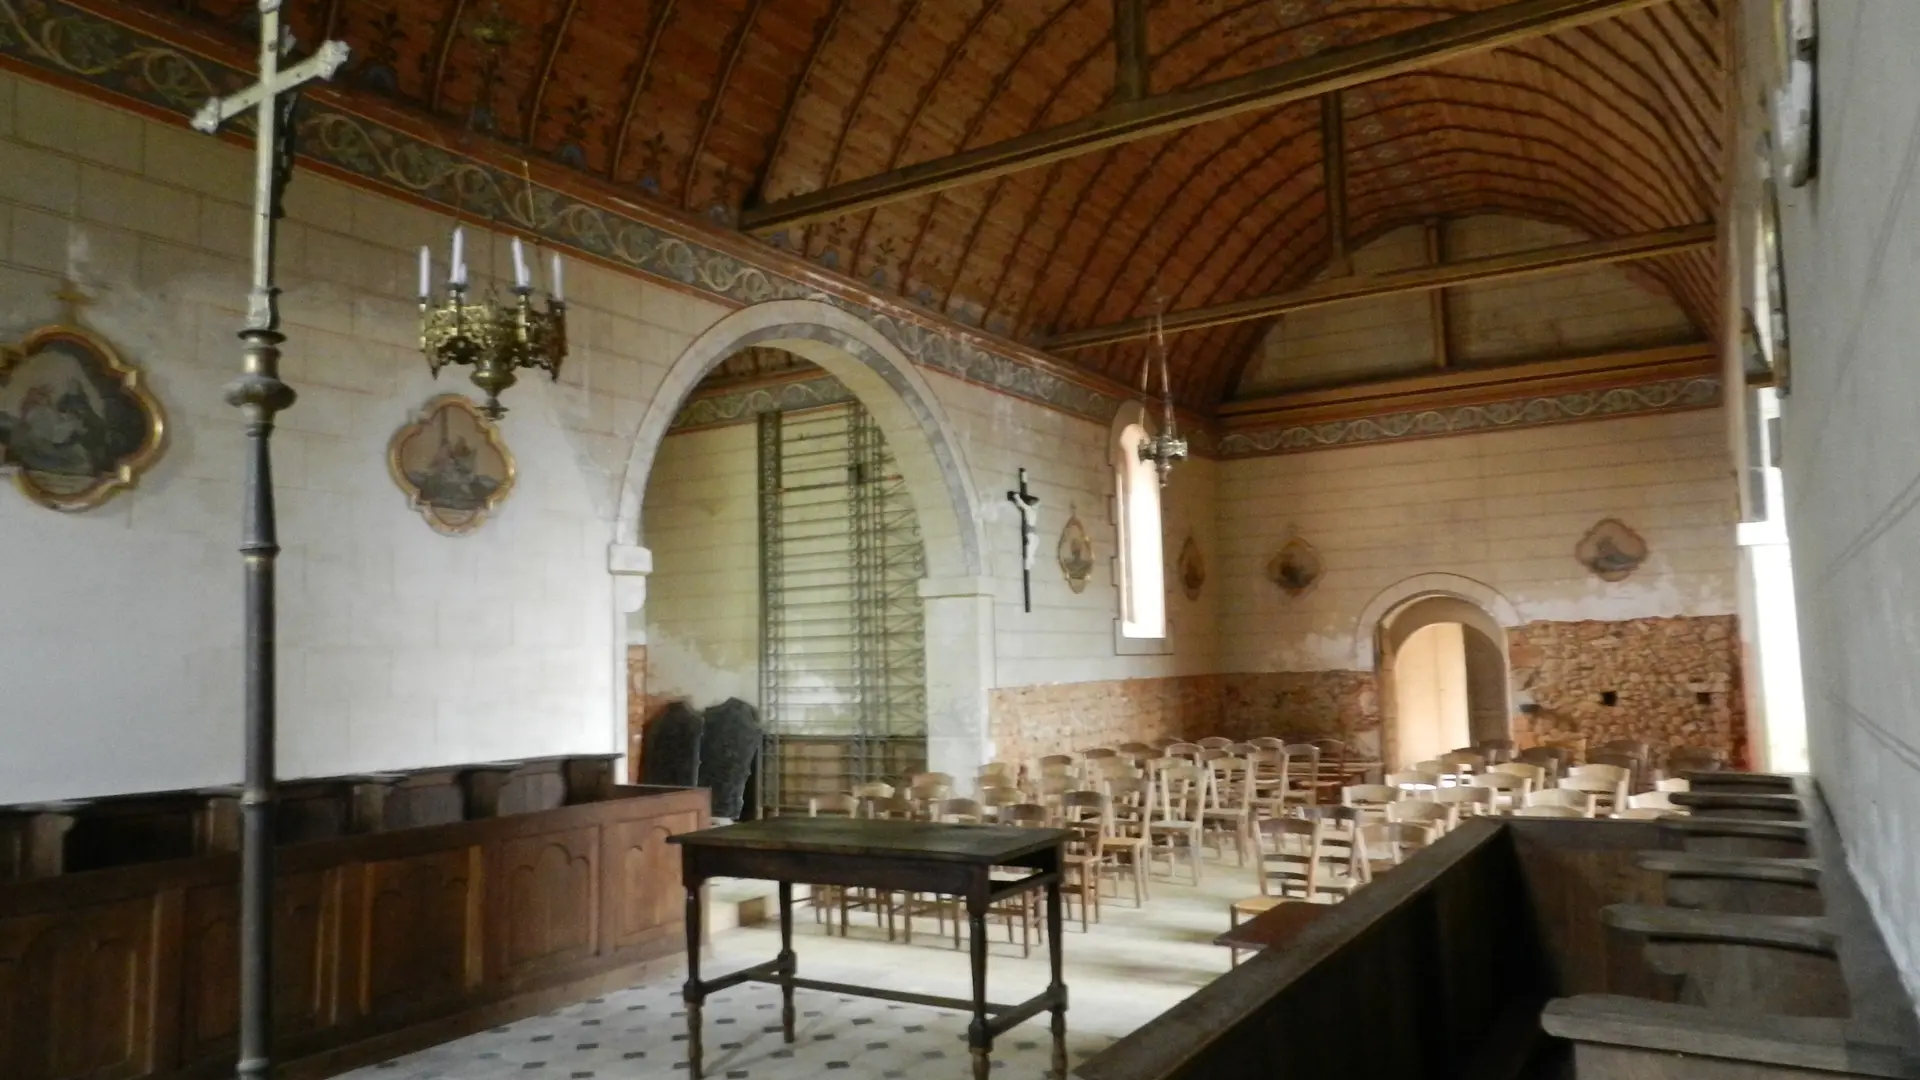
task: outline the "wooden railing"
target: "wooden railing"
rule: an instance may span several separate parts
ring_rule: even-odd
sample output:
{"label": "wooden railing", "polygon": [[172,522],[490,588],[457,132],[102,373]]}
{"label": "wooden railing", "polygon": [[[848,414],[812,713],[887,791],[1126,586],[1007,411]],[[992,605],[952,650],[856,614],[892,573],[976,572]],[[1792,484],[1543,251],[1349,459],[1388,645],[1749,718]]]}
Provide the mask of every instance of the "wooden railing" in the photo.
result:
{"label": "wooden railing", "polygon": [[[284,846],[277,851],[275,930],[276,1037],[282,1077],[324,1076],[644,977],[650,963],[683,949],[683,902],[677,853],[665,838],[706,825],[709,799],[704,790],[614,787],[602,802]],[[0,884],[0,1076],[10,1080],[119,1080],[231,1076],[237,999],[237,856],[222,853]]]}

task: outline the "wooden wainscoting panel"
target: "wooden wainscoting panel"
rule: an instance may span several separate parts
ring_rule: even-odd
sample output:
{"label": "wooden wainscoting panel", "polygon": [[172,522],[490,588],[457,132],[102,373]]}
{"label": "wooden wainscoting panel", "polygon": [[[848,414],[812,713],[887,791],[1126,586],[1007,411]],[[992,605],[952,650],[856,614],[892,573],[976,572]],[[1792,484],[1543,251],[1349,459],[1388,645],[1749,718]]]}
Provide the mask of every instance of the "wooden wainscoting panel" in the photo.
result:
{"label": "wooden wainscoting panel", "polygon": [[477,948],[470,909],[479,902],[478,848],[459,848],[367,863],[362,889],[362,947],[359,1009],[364,1015],[411,1015],[431,1012],[460,997],[476,974],[472,955]]}
{"label": "wooden wainscoting panel", "polygon": [[610,872],[604,876],[611,893],[608,904],[613,913],[611,947],[615,950],[643,950],[655,947],[663,938],[683,932],[685,898],[680,869],[680,850],[667,842],[670,836],[703,827],[706,819],[698,810],[690,809],[658,816],[614,823],[605,830],[609,850],[607,856]]}
{"label": "wooden wainscoting panel", "polygon": [[600,829],[580,828],[513,839],[501,844],[499,859],[500,916],[501,974],[511,980],[537,969],[588,959],[595,954],[600,914],[597,861],[600,856]]}
{"label": "wooden wainscoting panel", "polygon": [[0,1011],[0,1075],[10,1080],[120,1080],[150,1072],[153,1002],[148,990],[153,976],[155,900],[150,896],[72,907],[64,911],[0,919],[0,1000],[11,1007]]}
{"label": "wooden wainscoting panel", "polygon": [[[304,1035],[333,1023],[337,973],[339,897],[330,873],[304,872],[277,878],[274,903],[274,1006],[276,1039]],[[190,1060],[237,1051],[239,905],[237,891],[232,884],[220,883],[186,889],[182,947],[181,1052]]]}

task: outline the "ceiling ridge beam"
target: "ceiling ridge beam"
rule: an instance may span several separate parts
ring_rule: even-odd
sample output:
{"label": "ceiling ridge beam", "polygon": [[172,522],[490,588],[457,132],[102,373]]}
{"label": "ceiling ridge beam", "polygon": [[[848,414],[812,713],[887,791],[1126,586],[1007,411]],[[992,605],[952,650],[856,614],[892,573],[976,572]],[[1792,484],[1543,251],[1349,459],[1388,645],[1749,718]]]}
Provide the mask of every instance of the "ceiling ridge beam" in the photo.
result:
{"label": "ceiling ridge beam", "polygon": [[1146,0],[1114,0],[1113,35],[1116,53],[1114,102],[1129,102],[1142,100],[1150,94],[1150,56],[1146,39]]}
{"label": "ceiling ridge beam", "polygon": [[[1168,313],[1163,324],[1168,333],[1192,331],[1268,317],[1297,310],[1475,283],[1555,273],[1585,267],[1668,256],[1710,247],[1718,240],[1717,226],[1710,222],[1642,233],[1374,274],[1329,279],[1279,293]],[[1078,349],[1147,337],[1152,331],[1153,320],[1145,317],[1059,334],[1044,343],[1050,351]]]}
{"label": "ceiling ridge beam", "polygon": [[740,218],[744,229],[764,229],[811,223],[1023,170],[1255,110],[1268,109],[1458,59],[1465,56],[1646,8],[1668,0],[1519,0],[1494,9],[1447,19],[1346,48],[1333,50],[1203,86],[1119,102],[1083,118],[985,146],[747,209]]}

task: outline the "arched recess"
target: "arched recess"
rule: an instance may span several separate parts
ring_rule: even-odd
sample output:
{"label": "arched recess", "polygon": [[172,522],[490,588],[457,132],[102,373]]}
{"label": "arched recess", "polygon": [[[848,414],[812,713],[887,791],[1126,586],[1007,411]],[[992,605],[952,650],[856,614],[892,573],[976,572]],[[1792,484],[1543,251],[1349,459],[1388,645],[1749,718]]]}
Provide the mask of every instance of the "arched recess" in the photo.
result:
{"label": "arched recess", "polygon": [[[698,337],[676,359],[648,407],[635,436],[622,486],[609,569],[616,577],[615,598],[622,629],[619,663],[625,671],[632,646],[646,644],[645,577],[651,570],[651,554],[642,546],[644,502],[649,477],[673,418],[700,380],[724,359],[752,345],[783,349],[816,363],[850,389],[881,428],[909,485],[925,548],[927,575],[920,587],[926,618],[929,766],[933,770],[969,777],[986,758],[988,698],[994,682],[993,593],[985,562],[986,546],[978,496],[958,440],[922,372],[874,327],[836,306],[813,300],[781,300],[751,306],[726,315]],[[626,698],[630,682],[621,678],[621,700],[616,714],[632,726]]]}
{"label": "arched recess", "polygon": [[[1472,738],[1510,737],[1511,687],[1507,629],[1521,623],[1516,609],[1499,591],[1484,583],[1458,575],[1436,573],[1413,576],[1383,590],[1363,610],[1355,635],[1357,669],[1376,672],[1382,715],[1382,755],[1392,766],[1400,766],[1399,736],[1400,718],[1396,689],[1395,664],[1398,648],[1420,629],[1440,623],[1461,623],[1471,653],[1476,648],[1484,662],[1498,665],[1498,679],[1488,678],[1485,693],[1498,698],[1498,713],[1473,720]],[[1477,672],[1469,666],[1469,678]]]}

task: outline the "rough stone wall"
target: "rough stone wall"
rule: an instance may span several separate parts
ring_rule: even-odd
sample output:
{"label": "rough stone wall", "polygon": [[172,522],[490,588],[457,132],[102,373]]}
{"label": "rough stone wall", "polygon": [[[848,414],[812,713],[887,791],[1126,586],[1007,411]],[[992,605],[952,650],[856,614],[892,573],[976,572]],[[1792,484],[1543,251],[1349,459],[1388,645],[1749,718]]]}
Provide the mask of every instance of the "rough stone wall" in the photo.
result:
{"label": "rough stone wall", "polygon": [[1219,734],[1241,740],[1261,736],[1327,736],[1341,738],[1370,753],[1379,752],[1381,713],[1377,678],[1373,672],[1342,670],[1248,673],[1225,676],[1223,720]]}
{"label": "rough stone wall", "polygon": [[1285,735],[1344,737],[1371,752],[1377,752],[1381,722],[1376,678],[1367,671],[1325,671],[1192,676],[1104,681],[1007,688],[994,691],[990,707],[996,758],[1024,763],[1045,755],[1171,736],[1189,740],[1218,735],[1236,739]]}
{"label": "rough stone wall", "polygon": [[992,692],[989,710],[996,760],[1026,762],[1045,755],[1169,736],[1186,738],[1215,733],[1210,728],[1218,725],[1221,697],[1219,675],[1111,680],[998,689]]}
{"label": "rough stone wall", "polygon": [[1539,710],[1515,719],[1516,739],[1537,741],[1552,737],[1585,735],[1590,747],[1613,739],[1640,739],[1659,748],[1682,746],[1712,747],[1739,763],[1746,760],[1746,731],[1739,642],[1735,615],[1568,622],[1533,622],[1508,630],[1514,688],[1530,692]]}

